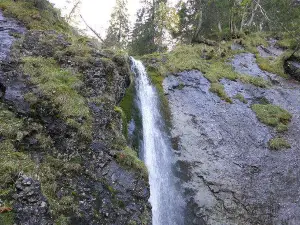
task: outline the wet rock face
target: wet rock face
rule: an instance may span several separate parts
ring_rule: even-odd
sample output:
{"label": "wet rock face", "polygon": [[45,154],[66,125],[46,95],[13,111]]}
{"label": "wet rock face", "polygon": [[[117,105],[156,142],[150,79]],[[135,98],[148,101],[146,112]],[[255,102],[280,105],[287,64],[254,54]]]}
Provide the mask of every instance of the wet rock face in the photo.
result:
{"label": "wet rock face", "polygon": [[5,59],[10,51],[10,48],[13,43],[14,39],[11,35],[12,34],[20,34],[25,32],[25,29],[17,23],[17,21],[13,19],[4,17],[2,12],[0,10],[0,41],[1,39],[0,46],[0,62]]}
{"label": "wet rock face", "polygon": [[[209,91],[210,85],[209,81],[198,71],[188,71],[169,76],[164,81],[164,88],[168,98],[172,114],[172,127],[171,132],[172,138],[176,138],[176,144],[178,148],[178,162],[177,167],[185,188],[188,204],[186,224],[290,224],[296,225],[300,223],[300,209],[297,203],[300,199],[300,185],[298,181],[300,172],[299,162],[300,158],[298,153],[300,144],[299,136],[300,126],[300,83],[289,81],[278,78],[278,84],[268,89],[259,88],[252,85],[226,80],[222,80],[226,92],[233,100],[233,104],[226,103],[217,96]],[[292,146],[290,150],[273,151],[268,148],[268,141],[277,134],[275,130],[259,122],[251,108],[251,104],[258,103],[265,98],[272,104],[278,105],[291,113],[293,118],[288,131],[284,136]],[[265,72],[259,69],[255,62],[254,54],[242,54],[236,56],[231,63],[238,72],[263,77],[272,81],[276,75]],[[237,94],[242,94],[248,102],[244,104],[233,97]],[[179,83],[184,88],[177,88]]]}
{"label": "wet rock face", "polygon": [[16,188],[17,192],[15,198],[14,209],[16,213],[16,223],[22,225],[52,225],[53,223],[49,211],[49,206],[47,200],[43,195],[41,191],[40,183],[27,176],[23,175],[17,180],[16,184]]}

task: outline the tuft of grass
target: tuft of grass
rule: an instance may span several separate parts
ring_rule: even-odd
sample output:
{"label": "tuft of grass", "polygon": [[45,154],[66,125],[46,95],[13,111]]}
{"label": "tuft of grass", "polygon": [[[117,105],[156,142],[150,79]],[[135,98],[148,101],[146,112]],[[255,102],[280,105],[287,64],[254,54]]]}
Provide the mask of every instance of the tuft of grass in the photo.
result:
{"label": "tuft of grass", "polygon": [[244,38],[242,41],[242,43],[247,51],[249,51],[255,54],[258,53],[257,47],[261,45],[265,47],[268,46],[267,38],[267,34],[266,33],[258,32],[254,32],[244,37]]}
{"label": "tuft of grass", "polygon": [[264,104],[266,105],[260,104],[254,104],[253,106],[252,104],[252,109],[256,114],[259,120],[260,121],[265,124],[277,128],[277,130],[282,130],[284,125],[287,126],[290,121],[291,121],[292,115],[287,111],[283,109],[278,106],[270,104]]}
{"label": "tuft of grass", "polygon": [[44,0],[38,0],[40,1],[32,0],[20,0],[16,1],[8,0],[1,0],[0,5],[0,9],[2,9],[6,15],[12,16],[21,21],[26,25],[28,29],[41,30],[56,30],[60,32],[70,32],[70,26],[62,19],[58,10],[54,9],[52,5],[48,1]]}
{"label": "tuft of grass", "polygon": [[128,130],[127,121],[126,115],[121,107],[115,106],[114,109],[114,111],[120,114],[122,121],[122,131],[125,137],[127,138],[128,134]]}
{"label": "tuft of grass", "polygon": [[224,86],[222,84],[218,83],[212,83],[210,89],[211,92],[215,93],[223,100],[224,100],[229,103],[232,103],[232,100],[230,98],[226,93],[224,89]]}
{"label": "tuft of grass", "polygon": [[256,54],[256,60],[258,64],[258,65],[261,69],[274,74],[280,75],[281,77],[288,78],[288,76],[289,75],[285,74],[284,67],[284,62],[287,54],[284,54],[275,58],[269,57],[271,58],[264,58],[260,56],[258,55],[260,54]]}
{"label": "tuft of grass", "polygon": [[58,106],[60,111],[61,117],[71,126],[75,127],[79,130],[82,135],[91,140],[92,132],[92,118],[88,107],[84,98],[80,95],[79,95],[77,90],[82,86],[82,81],[80,80],[81,74],[74,74],[71,70],[61,69],[54,59],[50,58],[34,57],[24,57],[22,69],[26,74],[30,75],[31,81],[38,86],[43,93],[52,100],[54,104]]}
{"label": "tuft of grass", "polygon": [[280,133],[282,133],[288,131],[288,126],[284,124],[280,123],[276,128],[276,131]]}
{"label": "tuft of grass", "polygon": [[2,104],[0,104],[0,135],[3,137],[8,138],[12,138],[12,139],[17,137],[17,133],[23,126],[23,122],[22,120],[15,117],[14,113],[5,109],[4,109]]}
{"label": "tuft of grass", "polygon": [[144,179],[148,179],[148,173],[147,169],[145,165],[138,157],[137,152],[128,147],[125,147],[123,151],[117,153],[117,161],[126,168],[131,169],[133,169],[139,173]]}
{"label": "tuft of grass", "polygon": [[268,144],[270,148],[270,149],[275,150],[279,150],[287,148],[291,148],[291,145],[283,138],[273,138],[275,139],[271,139]]}
{"label": "tuft of grass", "polygon": [[242,94],[239,93],[235,95],[234,98],[239,100],[241,102],[245,104],[249,103],[248,102]]}

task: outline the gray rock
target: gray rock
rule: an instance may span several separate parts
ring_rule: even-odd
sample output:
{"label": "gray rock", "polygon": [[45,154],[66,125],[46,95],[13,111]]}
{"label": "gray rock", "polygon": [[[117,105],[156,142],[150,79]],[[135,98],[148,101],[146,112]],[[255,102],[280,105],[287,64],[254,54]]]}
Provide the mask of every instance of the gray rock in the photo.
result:
{"label": "gray rock", "polygon": [[23,175],[17,180],[16,185],[17,192],[15,196],[14,210],[16,213],[16,223],[22,225],[49,225],[53,224],[52,218],[51,218],[48,204],[46,199],[41,192],[40,183],[27,176]]}
{"label": "gray rock", "polygon": [[[226,80],[222,80],[225,90],[231,98],[239,92],[248,100],[248,105],[234,99],[233,105],[226,103],[213,93],[209,92],[210,84],[199,71],[189,71],[169,76],[163,82],[165,92],[167,96],[172,114],[172,122],[171,137],[177,139],[179,156],[177,168],[187,194],[188,204],[186,224],[209,224],[214,225],[249,224],[288,224],[295,225],[300,223],[300,185],[298,181],[300,172],[299,160],[300,156],[298,152],[300,144],[299,134],[300,130],[300,87],[299,83],[278,78],[278,84],[268,89],[264,89],[248,84]],[[293,147],[288,150],[275,152],[268,149],[267,142],[276,135],[275,130],[259,122],[255,114],[250,108],[251,104],[259,102],[261,98],[265,98],[271,103],[280,106],[293,114],[293,118],[288,131],[284,136]],[[269,80],[276,75],[260,70],[256,64],[254,54],[240,54],[235,57],[232,63],[237,72],[262,77]],[[184,89],[172,88],[175,82],[184,84]]]}

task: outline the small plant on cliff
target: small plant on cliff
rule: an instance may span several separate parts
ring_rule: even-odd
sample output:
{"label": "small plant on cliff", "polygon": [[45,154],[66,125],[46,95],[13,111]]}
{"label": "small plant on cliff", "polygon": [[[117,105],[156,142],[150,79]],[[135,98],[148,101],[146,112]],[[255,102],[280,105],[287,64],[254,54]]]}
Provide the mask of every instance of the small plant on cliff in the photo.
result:
{"label": "small plant on cliff", "polygon": [[245,104],[249,103],[248,102],[242,94],[239,93],[235,95],[234,98],[239,100],[241,102]]}
{"label": "small plant on cliff", "polygon": [[268,144],[269,144],[270,149],[275,150],[279,150],[285,148],[291,148],[290,144],[283,138],[273,138],[275,139],[271,139]]}
{"label": "small plant on cliff", "polygon": [[256,104],[252,105],[252,107],[253,110],[256,114],[259,120],[263,123],[270,126],[279,128],[283,126],[281,125],[289,125],[287,124],[291,121],[292,115],[287,111],[278,106],[270,104],[263,105],[261,104]]}
{"label": "small plant on cliff", "polygon": [[232,103],[232,101],[228,95],[226,93],[224,89],[224,86],[222,84],[218,83],[212,83],[211,86],[210,91],[217,94],[222,100],[224,100],[229,103]]}
{"label": "small plant on cliff", "polygon": [[133,169],[139,173],[143,178],[148,179],[148,173],[147,169],[145,165],[138,157],[137,152],[128,147],[125,147],[123,151],[117,153],[117,161],[126,168]]}

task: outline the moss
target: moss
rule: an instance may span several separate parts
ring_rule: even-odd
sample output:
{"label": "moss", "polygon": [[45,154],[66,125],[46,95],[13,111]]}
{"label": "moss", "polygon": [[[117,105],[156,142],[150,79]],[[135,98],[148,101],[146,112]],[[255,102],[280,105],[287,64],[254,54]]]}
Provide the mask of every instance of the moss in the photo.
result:
{"label": "moss", "polygon": [[261,45],[266,47],[267,46],[268,46],[267,38],[267,34],[265,33],[260,32],[256,32],[248,35],[243,38],[242,43],[247,51],[249,51],[255,54],[258,53],[257,47]]}
{"label": "moss", "polygon": [[244,83],[248,83],[258,87],[265,88],[269,86],[270,84],[269,82],[264,79],[260,77],[249,76],[245,75],[241,75],[239,76],[239,80],[240,80]]}
{"label": "moss", "polygon": [[2,137],[9,138],[16,138],[17,132],[18,131],[22,128],[23,124],[23,122],[22,120],[15,117],[14,113],[5,109],[4,108],[3,104],[0,104],[0,134]]}
{"label": "moss", "polygon": [[146,167],[144,163],[139,159],[137,154],[135,151],[128,147],[125,147],[123,151],[117,153],[117,161],[126,168],[131,169],[133,169],[140,174],[143,178],[148,179],[148,172]]}
{"label": "moss", "polygon": [[170,127],[171,125],[171,112],[169,106],[168,100],[166,96],[165,95],[163,85],[164,76],[163,76],[155,70],[151,69],[148,69],[147,71],[152,84],[154,84],[158,92],[160,100],[160,108],[163,114],[167,127]]}
{"label": "moss", "polygon": [[[78,203],[75,199],[75,197],[72,190],[71,190],[61,198],[57,197],[57,192],[60,185],[59,183],[63,176],[64,180],[65,179],[74,177],[77,174],[81,174],[83,171],[81,165],[77,163],[73,163],[49,156],[48,155],[38,169],[39,170],[38,174],[40,178],[42,191],[48,200],[49,201],[51,213],[55,220],[56,221],[60,221],[64,217],[68,215],[72,215],[77,213],[78,209]],[[63,187],[67,190],[68,186]]]}
{"label": "moss", "polygon": [[115,106],[114,109],[114,111],[120,114],[122,121],[122,131],[125,137],[127,138],[128,134],[127,120],[126,115],[122,109],[123,108]]}
{"label": "moss", "polygon": [[69,70],[61,69],[54,59],[50,58],[34,57],[26,57],[22,59],[24,64],[22,68],[26,74],[30,75],[31,81],[39,87],[42,92],[54,102],[59,108],[61,117],[70,125],[78,129],[82,135],[89,139],[91,139],[92,118],[88,107],[85,100],[82,96],[78,94],[78,90],[82,84],[81,78],[81,74],[76,74]]}
{"label": "moss", "polygon": [[260,56],[257,54],[256,56],[258,65],[261,69],[271,73],[279,75],[285,78],[288,78],[288,76],[289,75],[285,74],[284,67],[284,62],[286,58],[286,54],[284,54],[275,58],[270,57],[268,58],[264,58]]}
{"label": "moss", "polygon": [[223,63],[225,62],[215,61],[211,61],[208,69],[204,71],[204,75],[210,82],[215,83],[219,81],[220,79],[225,78],[231,80],[236,80],[239,78],[239,74],[234,71],[230,65]]}
{"label": "moss", "polygon": [[224,89],[224,86],[222,84],[218,83],[212,83],[210,89],[211,92],[215,93],[223,100],[224,100],[229,103],[232,103],[232,100],[230,98],[226,93]]}
{"label": "moss", "polygon": [[252,104],[252,109],[256,114],[259,120],[263,123],[270,126],[276,127],[280,130],[281,129],[283,125],[288,125],[288,124],[291,120],[292,116],[289,112],[277,106],[270,104],[263,105],[261,104],[254,104],[253,106]]}
{"label": "moss", "polygon": [[4,213],[1,213],[0,216],[1,225],[13,225],[14,223],[15,214],[12,212],[8,212]]}
{"label": "moss", "polygon": [[235,95],[234,98],[239,100],[241,102],[245,104],[249,103],[248,102],[242,94],[239,93]]}
{"label": "moss", "polygon": [[33,1],[35,0],[20,0],[16,1],[8,0],[2,0],[0,3],[0,7],[4,12],[6,14],[14,17],[23,22],[29,29],[42,30],[56,30],[60,32],[70,32],[70,28],[68,24],[61,18],[59,11],[53,8],[52,5],[45,0]]}
{"label": "moss", "polygon": [[273,138],[275,139],[271,139],[268,144],[269,144],[270,149],[275,150],[280,150],[286,148],[291,148],[290,144],[283,138]]}

